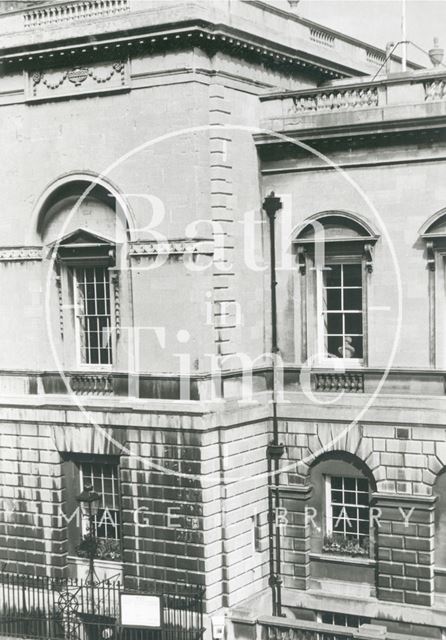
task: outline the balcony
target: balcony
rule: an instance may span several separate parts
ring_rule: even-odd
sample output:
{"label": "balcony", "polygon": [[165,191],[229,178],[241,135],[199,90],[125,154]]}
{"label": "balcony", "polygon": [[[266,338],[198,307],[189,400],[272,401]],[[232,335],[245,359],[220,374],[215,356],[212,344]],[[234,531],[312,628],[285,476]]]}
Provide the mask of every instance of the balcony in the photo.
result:
{"label": "balcony", "polygon": [[[446,72],[434,69],[394,74],[379,79],[367,78],[354,80],[333,81],[315,89],[271,94],[262,97],[262,116],[261,127],[267,130],[286,132],[296,130],[301,132],[307,130],[317,134],[317,130],[358,128],[363,130],[372,125],[381,129],[401,126],[424,118],[427,125],[435,122],[446,114]],[[259,136],[260,141],[268,135]]]}

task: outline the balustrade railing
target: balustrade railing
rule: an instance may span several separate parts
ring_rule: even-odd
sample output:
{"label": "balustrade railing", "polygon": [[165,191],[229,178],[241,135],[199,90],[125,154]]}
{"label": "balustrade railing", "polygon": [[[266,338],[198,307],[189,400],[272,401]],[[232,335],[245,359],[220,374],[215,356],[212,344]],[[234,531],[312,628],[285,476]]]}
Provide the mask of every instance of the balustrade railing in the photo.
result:
{"label": "balustrade railing", "polygon": [[294,109],[297,112],[322,112],[368,108],[378,106],[379,102],[378,90],[377,87],[359,87],[342,90],[326,90],[322,92],[314,93],[307,95],[297,96],[293,97]]}
{"label": "balustrade railing", "polygon": [[113,378],[112,374],[76,374],[69,377],[70,385],[73,392],[80,395],[113,395]]}
{"label": "balustrade railing", "polygon": [[121,13],[129,10],[129,0],[79,0],[76,1],[52,4],[33,8],[23,13],[24,27],[29,28],[57,25],[64,22],[82,19],[92,18]]}
{"label": "balustrade railing", "polygon": [[334,35],[326,31],[320,29],[314,28],[310,28],[310,39],[320,44],[330,47],[334,47],[335,43],[335,39]]}
{"label": "balustrade railing", "polygon": [[328,392],[338,392],[342,391],[349,392],[360,393],[364,392],[364,374],[360,372],[356,373],[347,372],[345,373],[317,373],[313,374],[313,385],[315,391]]}

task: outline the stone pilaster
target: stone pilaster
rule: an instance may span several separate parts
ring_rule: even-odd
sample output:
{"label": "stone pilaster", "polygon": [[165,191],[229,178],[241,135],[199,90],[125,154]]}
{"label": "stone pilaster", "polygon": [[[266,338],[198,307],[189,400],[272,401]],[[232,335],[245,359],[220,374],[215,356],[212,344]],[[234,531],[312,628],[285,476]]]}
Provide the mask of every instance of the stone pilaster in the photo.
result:
{"label": "stone pilaster", "polygon": [[434,519],[435,497],[429,496],[407,496],[375,493],[373,494],[375,513],[377,517],[376,542],[378,598],[382,600],[424,606],[432,606],[434,591]]}
{"label": "stone pilaster", "polygon": [[304,590],[309,588],[310,574],[310,522],[306,511],[312,490],[312,486],[293,486],[291,487],[281,487],[281,504],[284,510],[281,516],[286,524],[283,525],[281,538],[282,546],[282,570],[283,582],[285,587]]}

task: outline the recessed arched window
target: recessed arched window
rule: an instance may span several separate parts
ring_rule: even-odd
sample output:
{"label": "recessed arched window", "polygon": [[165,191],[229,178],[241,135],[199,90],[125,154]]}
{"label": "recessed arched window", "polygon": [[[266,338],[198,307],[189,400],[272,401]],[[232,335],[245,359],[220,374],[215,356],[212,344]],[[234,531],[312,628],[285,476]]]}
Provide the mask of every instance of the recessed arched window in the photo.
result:
{"label": "recessed arched window", "polygon": [[350,366],[357,366],[367,362],[367,278],[373,269],[373,247],[378,237],[370,227],[356,216],[340,212],[325,212],[308,219],[299,229],[294,242],[297,249],[301,278],[301,328],[302,360],[311,358],[313,363],[324,365],[340,359]]}
{"label": "recessed arched window", "polygon": [[371,527],[370,509],[371,493],[375,487],[373,477],[360,461],[350,454],[342,452],[333,452],[322,456],[312,464],[311,471],[312,496],[309,504],[312,508],[314,529],[311,538],[311,552],[318,554],[340,555],[356,557],[369,557],[370,549]]}
{"label": "recessed arched window", "polygon": [[38,227],[43,243],[48,249],[47,256],[52,263],[55,276],[54,303],[59,305],[59,319],[60,341],[64,365],[68,369],[108,369],[115,363],[120,322],[119,287],[119,271],[117,263],[117,248],[125,243],[127,238],[127,225],[114,197],[103,185],[83,180],[72,180],[57,186],[46,198],[39,213]]}
{"label": "recessed arched window", "polygon": [[427,269],[429,304],[429,361],[431,366],[446,367],[446,340],[442,332],[436,332],[436,326],[444,326],[446,319],[446,298],[445,294],[446,288],[446,209],[443,209],[429,218],[419,231],[420,238],[424,241]]}

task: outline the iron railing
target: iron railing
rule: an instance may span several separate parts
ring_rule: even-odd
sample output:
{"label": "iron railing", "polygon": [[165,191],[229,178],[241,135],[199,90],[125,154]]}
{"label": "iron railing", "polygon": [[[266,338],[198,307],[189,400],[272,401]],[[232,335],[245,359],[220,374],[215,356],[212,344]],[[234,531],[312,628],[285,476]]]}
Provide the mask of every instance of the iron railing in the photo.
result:
{"label": "iron railing", "polygon": [[123,585],[116,581],[104,581],[93,585],[74,579],[57,579],[46,577],[5,574],[0,574],[0,637],[13,637],[58,640],[200,640],[203,634],[203,591],[194,587],[178,586],[172,588],[154,584],[150,589],[134,591],[125,589],[125,593],[159,596],[161,604],[161,629],[125,627],[121,626],[121,595],[124,591]]}

